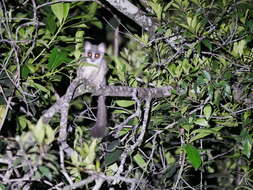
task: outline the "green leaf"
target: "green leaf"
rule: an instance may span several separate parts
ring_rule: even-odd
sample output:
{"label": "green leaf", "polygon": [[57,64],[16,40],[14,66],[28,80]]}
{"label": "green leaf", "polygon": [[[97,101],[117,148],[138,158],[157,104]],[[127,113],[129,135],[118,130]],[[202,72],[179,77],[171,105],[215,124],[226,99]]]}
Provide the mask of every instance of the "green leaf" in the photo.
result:
{"label": "green leaf", "polygon": [[251,112],[252,111],[245,111],[243,115],[243,120],[246,122],[249,118],[250,120]]}
{"label": "green leaf", "polygon": [[242,153],[248,157],[246,158],[250,158],[252,150],[252,148],[253,140],[252,135],[249,134],[247,130],[242,130],[241,135],[240,133],[241,141],[243,148]]}
{"label": "green leaf", "polygon": [[120,158],[121,153],[122,155],[122,150],[118,150],[116,149],[115,151],[106,153],[104,162],[106,166],[107,165],[110,165],[119,160]]}
{"label": "green leaf", "polygon": [[196,26],[198,22],[197,15],[195,15],[192,20],[191,24],[191,28],[196,30],[197,29]]}
{"label": "green leaf", "polygon": [[209,126],[209,125],[206,119],[202,118],[198,118],[200,119],[196,119],[194,122],[195,124],[206,127]]}
{"label": "green leaf", "polygon": [[238,126],[238,122],[235,120],[230,120],[226,121],[219,121],[215,122],[219,125],[222,125],[228,127],[237,127]]}
{"label": "green leaf", "polygon": [[211,81],[211,77],[210,73],[204,70],[203,69],[203,73],[208,82]]}
{"label": "green leaf", "polygon": [[32,131],[34,136],[35,136],[36,141],[40,144],[42,144],[43,141],[45,137],[45,125],[47,125],[43,122],[42,118],[40,118],[36,125],[36,126],[31,128]]}
{"label": "green leaf", "polygon": [[192,17],[188,16],[186,18],[187,24],[190,28],[192,21]]}
{"label": "green leaf", "polygon": [[78,30],[75,35],[75,42],[77,43],[81,43],[82,44],[84,40],[84,31],[80,30]]}
{"label": "green leaf", "polygon": [[175,70],[175,75],[176,73],[175,77],[180,78],[181,75],[183,70],[181,65],[178,65]]}
{"label": "green leaf", "polygon": [[201,139],[211,134],[209,133],[198,133],[198,134],[192,137],[189,142],[190,142],[190,143],[195,141],[199,139]]}
{"label": "green leaf", "polygon": [[25,116],[23,115],[18,117],[18,122],[21,128],[21,130],[25,129],[27,125],[27,120]]}
{"label": "green leaf", "polygon": [[125,78],[126,68],[126,64],[125,64],[123,59],[117,57],[113,57],[113,59],[115,62],[115,73],[118,77],[120,80],[121,81],[125,81],[125,80],[126,76]]}
{"label": "green leaf", "polygon": [[[0,185],[0,190],[7,190],[7,187],[5,185],[1,184]],[[0,18],[1,16],[1,9],[0,11]]]}
{"label": "green leaf", "polygon": [[118,167],[117,163],[115,163],[107,167],[105,173],[106,171],[106,175],[111,176],[112,176],[118,171]]}
{"label": "green leaf", "polygon": [[166,159],[168,165],[171,165],[175,163],[176,161],[175,157],[169,152],[168,151],[165,155],[165,159]]}
{"label": "green leaf", "polygon": [[245,13],[241,18],[240,16],[240,20],[244,25],[248,17],[249,13],[250,10],[248,8],[245,12]]}
{"label": "green leaf", "polygon": [[27,78],[30,72],[30,69],[29,68],[26,64],[22,66],[21,69],[21,77],[23,78]]}
{"label": "green leaf", "polygon": [[115,101],[118,106],[123,107],[127,107],[131,106],[135,104],[135,101],[129,100],[117,100]]}
{"label": "green leaf", "polygon": [[39,169],[40,173],[41,171],[42,176],[48,178],[50,180],[52,180],[53,177],[51,171],[49,170],[50,169],[44,166],[40,166]]}
{"label": "green leaf", "polygon": [[201,163],[201,159],[200,154],[198,149],[193,146],[189,144],[187,144],[184,146],[185,152],[186,150],[187,157],[190,162],[195,169],[198,169],[200,167]]}
{"label": "green leaf", "polygon": [[190,65],[188,59],[184,59],[182,63],[182,68],[185,74],[189,74],[189,72],[191,68],[191,63]]}
{"label": "green leaf", "polygon": [[148,4],[152,9],[155,13],[158,20],[162,20],[161,19],[163,8],[158,2],[154,1],[155,2],[147,1]]}
{"label": "green leaf", "polygon": [[212,113],[212,106],[210,104],[206,104],[208,105],[205,105],[204,110],[203,109],[204,112],[204,116],[207,118],[205,119],[209,119]]}
{"label": "green leaf", "polygon": [[242,40],[238,42],[235,42],[234,44],[232,54],[235,56],[242,56],[247,43],[246,44],[246,40]]}
{"label": "green leaf", "polygon": [[125,110],[117,110],[117,109],[111,112],[114,114],[128,114],[129,112]]}
{"label": "green leaf", "polygon": [[[32,131],[27,131],[29,132],[23,132],[21,136],[16,136],[16,138],[15,138],[17,141],[18,142],[21,144],[24,150],[28,150],[29,148],[34,147],[35,143],[36,145],[36,140],[34,135]],[[34,127],[34,124],[33,126],[30,122],[28,125],[30,129]]]}
{"label": "green leaf", "polygon": [[[3,9],[0,9],[0,17],[3,18],[4,16]],[[0,185],[0,187],[1,187],[1,186]]]}
{"label": "green leaf", "polygon": [[60,23],[67,18],[70,6],[70,4],[68,3],[58,3],[51,5],[51,8],[54,14],[60,22]]}
{"label": "green leaf", "polygon": [[58,48],[54,48],[50,53],[49,57],[49,61],[47,65],[47,67],[51,70],[55,69],[56,68],[65,62],[67,62],[70,60],[67,57],[67,52],[64,51]]}
{"label": "green leaf", "polygon": [[201,5],[199,1],[200,0],[191,0],[192,2],[199,6]]}
{"label": "green leaf", "polygon": [[80,165],[79,154],[75,151],[73,151],[71,155],[71,163],[74,165],[79,166]]}
{"label": "green leaf", "polygon": [[82,178],[81,179],[80,169],[76,167],[74,168],[73,166],[70,171],[69,171],[71,175],[71,177],[75,178],[75,180],[81,180]]}
{"label": "green leaf", "polygon": [[92,25],[96,26],[97,28],[102,29],[103,27],[103,25],[101,21],[99,20],[93,20],[92,23]]}
{"label": "green leaf", "polygon": [[209,40],[205,39],[201,42],[210,50],[208,51],[212,51],[212,45]]}
{"label": "green leaf", "polygon": [[73,53],[75,57],[75,60],[78,60],[80,57],[83,51],[83,47],[84,35],[84,31],[80,30],[78,30],[75,34],[75,51]]}
{"label": "green leaf", "polygon": [[52,129],[50,125],[46,125],[45,128],[45,132],[46,136],[45,143],[48,145],[52,143],[54,141],[55,137],[55,130]]}
{"label": "green leaf", "polygon": [[191,129],[194,128],[194,125],[186,124],[182,126],[187,132],[190,132]]}
{"label": "green leaf", "polygon": [[170,73],[173,77],[180,78],[180,77],[182,73],[184,68],[185,69],[182,64],[177,66],[174,64],[170,64],[168,68],[168,69]]}
{"label": "green leaf", "polygon": [[94,163],[93,163],[96,158],[96,147],[98,143],[97,139],[94,138],[90,144],[86,144],[86,146],[84,147],[86,154],[87,154],[85,159],[84,162],[86,165],[87,169],[94,169],[95,165],[94,167]]}
{"label": "green leaf", "polygon": [[26,121],[28,124],[29,129],[31,130],[37,142],[40,144],[44,143],[47,139],[48,143],[48,144],[52,142],[54,139],[54,135],[55,134],[51,133],[50,129],[52,130],[50,126],[49,125],[44,123],[42,118],[40,118],[35,127],[34,125],[33,125],[27,121]]}
{"label": "green leaf", "polygon": [[252,138],[250,137],[246,137],[248,138],[244,139],[243,144],[243,149],[242,153],[248,157],[246,158],[250,158],[251,154],[252,146]]}
{"label": "green leaf", "polygon": [[43,86],[37,83],[32,80],[28,80],[28,84],[32,87],[36,89],[46,93],[49,94],[50,94],[50,90],[49,90]]}
{"label": "green leaf", "polygon": [[46,27],[48,31],[52,34],[54,34],[56,30],[56,26],[55,17],[51,14],[47,14]]}
{"label": "green leaf", "polygon": [[98,7],[98,3],[94,2],[90,4],[88,8],[88,14],[90,17],[94,17],[96,13]]}
{"label": "green leaf", "polygon": [[6,115],[8,110],[6,105],[0,105],[0,128],[2,126],[6,118]]}
{"label": "green leaf", "polygon": [[224,127],[222,126],[217,126],[219,127],[215,127],[211,129],[204,129],[206,128],[197,129],[191,132],[191,134],[196,134],[198,135],[194,135],[190,140],[190,142],[197,141],[195,140],[201,139],[209,135],[214,134],[218,134],[218,131],[222,129]]}
{"label": "green leaf", "polygon": [[228,62],[227,62],[225,58],[222,56],[218,56],[218,60],[224,65],[222,66],[226,66],[230,63]]}
{"label": "green leaf", "polygon": [[180,77],[183,71],[183,69],[185,69],[183,66],[183,64],[177,66],[174,64],[170,64],[168,68],[169,71],[172,76],[178,78]]}
{"label": "green leaf", "polygon": [[136,163],[137,163],[140,168],[145,169],[147,165],[147,164],[140,154],[138,152],[133,158]]}
{"label": "green leaf", "polygon": [[223,128],[223,126],[217,126],[219,127],[210,128],[212,129],[207,128],[203,128],[197,129],[191,132],[191,134],[198,133],[211,133],[215,134],[215,133]]}
{"label": "green leaf", "polygon": [[176,75],[176,70],[177,68],[175,64],[170,64],[168,68],[169,71],[172,76],[175,77]]}

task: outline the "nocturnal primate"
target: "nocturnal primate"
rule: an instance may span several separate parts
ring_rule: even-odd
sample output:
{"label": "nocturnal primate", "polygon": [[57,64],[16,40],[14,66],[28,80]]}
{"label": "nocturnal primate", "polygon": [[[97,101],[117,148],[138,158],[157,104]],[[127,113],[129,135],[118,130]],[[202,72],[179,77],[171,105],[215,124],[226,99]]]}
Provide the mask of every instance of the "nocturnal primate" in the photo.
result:
{"label": "nocturnal primate", "polygon": [[[101,43],[98,45],[91,44],[90,42],[86,42],[84,46],[84,51],[85,63],[89,63],[87,65],[81,66],[79,68],[77,72],[77,77],[88,79],[91,82],[98,87],[106,85],[106,81],[105,77],[107,70],[107,66],[106,62],[104,58],[104,55],[106,48],[104,43]],[[105,102],[105,96],[100,96],[98,97],[97,104],[97,109],[96,122],[92,129],[91,128],[91,133],[93,137],[102,137],[106,134],[105,133],[107,122],[107,112]]]}

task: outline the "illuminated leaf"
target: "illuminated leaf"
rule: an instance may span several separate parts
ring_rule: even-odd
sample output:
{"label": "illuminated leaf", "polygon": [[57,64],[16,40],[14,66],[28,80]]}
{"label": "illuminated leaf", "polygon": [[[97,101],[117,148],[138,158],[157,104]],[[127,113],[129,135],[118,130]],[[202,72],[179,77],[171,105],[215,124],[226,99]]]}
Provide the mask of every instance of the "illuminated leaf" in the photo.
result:
{"label": "illuminated leaf", "polygon": [[198,149],[193,146],[189,144],[188,144],[184,146],[185,152],[186,150],[187,157],[189,161],[195,169],[198,169],[200,167],[201,163],[201,159],[200,154]]}
{"label": "illuminated leaf", "polygon": [[70,4],[68,3],[58,3],[51,5],[51,8],[54,14],[60,22],[61,24],[63,20],[67,18],[70,6]]}
{"label": "illuminated leaf", "polygon": [[118,106],[123,107],[127,107],[131,106],[135,104],[135,102],[131,100],[118,100],[116,101],[115,101]]}

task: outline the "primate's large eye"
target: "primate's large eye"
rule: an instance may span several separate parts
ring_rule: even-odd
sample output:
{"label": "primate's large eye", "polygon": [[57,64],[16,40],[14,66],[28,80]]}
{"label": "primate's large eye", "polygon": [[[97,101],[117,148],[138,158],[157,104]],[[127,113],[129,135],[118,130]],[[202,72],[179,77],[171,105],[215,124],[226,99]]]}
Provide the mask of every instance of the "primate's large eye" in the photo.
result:
{"label": "primate's large eye", "polygon": [[99,58],[100,56],[99,52],[98,54],[97,52],[95,55],[95,58]]}
{"label": "primate's large eye", "polygon": [[91,58],[92,57],[92,53],[90,51],[89,53],[88,51],[87,56]]}

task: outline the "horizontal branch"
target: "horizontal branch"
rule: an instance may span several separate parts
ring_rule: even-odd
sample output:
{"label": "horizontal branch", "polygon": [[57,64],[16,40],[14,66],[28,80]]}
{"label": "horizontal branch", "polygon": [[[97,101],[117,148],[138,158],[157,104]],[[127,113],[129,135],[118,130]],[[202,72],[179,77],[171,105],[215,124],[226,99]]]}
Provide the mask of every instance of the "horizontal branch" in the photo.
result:
{"label": "horizontal branch", "polygon": [[64,104],[69,104],[71,100],[86,93],[90,93],[95,96],[103,95],[106,96],[111,96],[118,97],[116,96],[132,97],[133,93],[137,91],[137,97],[143,99],[150,98],[152,99],[166,97],[170,96],[171,94],[172,87],[168,86],[169,87],[153,88],[135,88],[124,86],[106,86],[99,88],[98,88],[90,82],[88,80],[80,78],[77,78],[73,80],[69,86],[65,95],[60,98],[44,113],[42,117],[44,122],[48,123],[55,114],[59,112]]}
{"label": "horizontal branch", "polygon": [[89,86],[89,90],[83,86],[78,88],[83,88],[78,90],[81,90],[75,94],[75,97],[79,96],[85,93],[92,93],[92,95],[97,96],[102,95],[106,96],[123,97],[132,97],[133,94],[136,90],[137,94],[137,98],[138,97],[142,99],[146,99],[147,97],[151,97],[152,99],[166,97],[171,95],[171,93],[172,87],[170,86],[158,88],[136,88],[125,86],[105,86],[98,89],[94,88],[91,88],[91,86]]}

